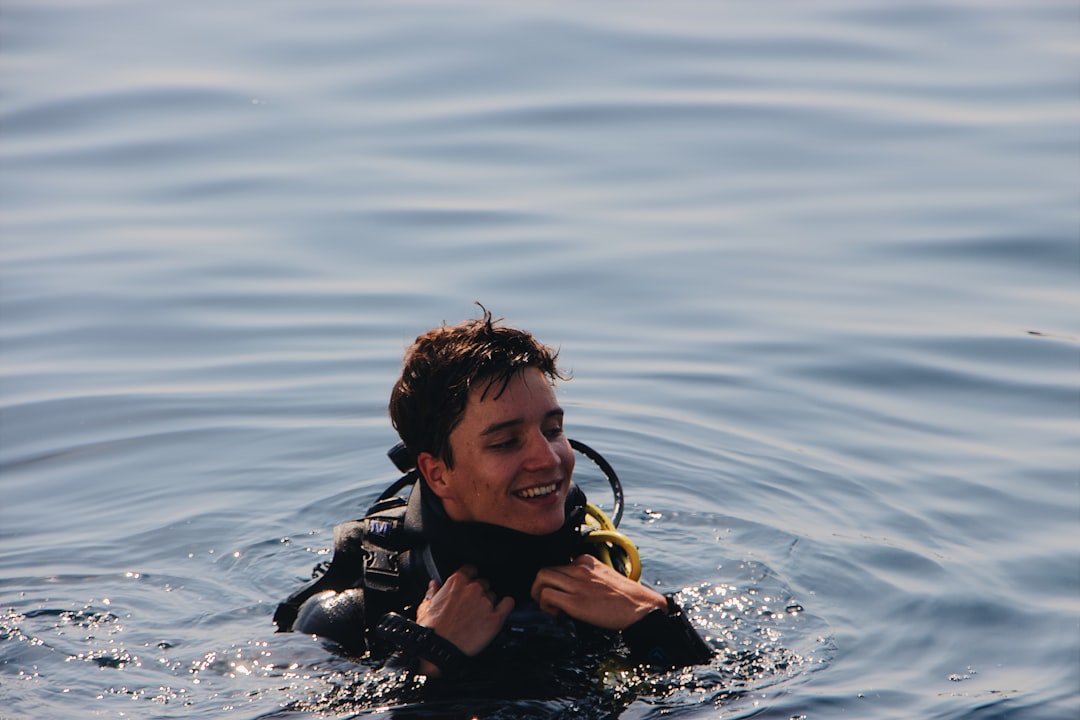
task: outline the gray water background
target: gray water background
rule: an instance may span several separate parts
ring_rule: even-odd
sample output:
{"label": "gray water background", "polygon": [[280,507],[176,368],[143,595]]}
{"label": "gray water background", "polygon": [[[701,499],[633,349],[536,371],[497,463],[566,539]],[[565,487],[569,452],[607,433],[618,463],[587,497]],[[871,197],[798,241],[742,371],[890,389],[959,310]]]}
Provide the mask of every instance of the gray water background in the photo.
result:
{"label": "gray water background", "polygon": [[306,637],[272,635],[272,607],[326,557],[332,524],[356,516],[395,474],[383,453],[395,440],[384,409],[405,346],[427,327],[476,316],[475,300],[557,347],[575,378],[560,389],[571,435],[601,450],[621,473],[628,499],[623,528],[643,549],[646,580],[682,596],[723,653],[714,666],[642,687],[619,686],[615,709],[583,703],[511,704],[475,713],[490,717],[1075,719],[1080,711],[1080,18],[1076,2],[1024,1],[445,2],[6,0],[0,20],[0,718],[238,718],[373,714],[383,700],[358,668]]}

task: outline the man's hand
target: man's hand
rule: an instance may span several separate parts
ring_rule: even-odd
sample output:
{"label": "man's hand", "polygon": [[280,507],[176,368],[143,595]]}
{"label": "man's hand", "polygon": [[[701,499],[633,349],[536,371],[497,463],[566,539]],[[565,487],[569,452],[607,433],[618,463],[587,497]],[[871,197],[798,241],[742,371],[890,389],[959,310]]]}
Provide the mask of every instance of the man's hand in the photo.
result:
{"label": "man's hand", "polygon": [[533,584],[531,592],[533,598],[546,613],[557,614],[560,610],[573,618],[610,630],[622,630],[638,621],[654,609],[667,609],[667,601],[660,593],[627,577],[590,555],[585,554],[575,558],[570,565],[546,568],[539,571]]}
{"label": "man's hand", "polygon": [[[514,601],[512,597],[496,598],[486,580],[477,578],[477,569],[470,565],[465,565],[454,573],[442,585],[431,579],[425,597],[417,608],[416,619],[417,623],[431,628],[439,635],[452,643],[468,656],[474,656],[486,648],[499,632],[513,607]],[[419,671],[432,676],[439,676],[438,669],[423,660]]]}

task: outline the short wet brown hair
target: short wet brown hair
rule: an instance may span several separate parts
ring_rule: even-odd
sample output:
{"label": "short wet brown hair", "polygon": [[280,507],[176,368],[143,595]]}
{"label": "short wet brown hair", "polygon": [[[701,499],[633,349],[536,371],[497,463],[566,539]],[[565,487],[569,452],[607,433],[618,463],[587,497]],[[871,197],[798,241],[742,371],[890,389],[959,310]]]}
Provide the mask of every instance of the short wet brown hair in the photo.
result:
{"label": "short wet brown hair", "polygon": [[419,336],[405,353],[403,370],[392,391],[389,406],[391,421],[414,462],[419,453],[428,452],[453,467],[449,436],[464,414],[470,389],[486,382],[484,396],[494,388],[497,399],[514,376],[527,368],[537,368],[552,382],[570,379],[557,368],[558,351],[544,345],[528,332],[499,325],[503,319],[493,319],[490,311],[480,305],[484,317],[451,326],[439,326]]}

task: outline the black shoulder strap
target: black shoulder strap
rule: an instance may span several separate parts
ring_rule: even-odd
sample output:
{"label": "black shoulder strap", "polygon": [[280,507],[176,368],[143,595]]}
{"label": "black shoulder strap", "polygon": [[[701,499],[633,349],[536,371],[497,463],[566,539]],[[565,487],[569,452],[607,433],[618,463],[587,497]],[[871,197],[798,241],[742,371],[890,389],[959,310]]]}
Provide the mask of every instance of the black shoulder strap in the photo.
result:
{"label": "black shoulder strap", "polygon": [[421,509],[422,492],[416,480],[407,498],[399,496],[381,498],[373,505],[364,521],[365,525],[363,540],[365,567],[363,582],[368,618],[378,618],[390,611],[410,613],[410,605],[423,593],[428,581],[429,573],[423,559],[425,540],[422,528]]}
{"label": "black shoulder strap", "polygon": [[399,496],[378,501],[362,521],[363,582],[365,593],[374,592],[397,593],[401,588],[401,572],[406,559],[401,556],[408,552],[408,544],[404,541],[405,531],[404,526],[407,501]]}

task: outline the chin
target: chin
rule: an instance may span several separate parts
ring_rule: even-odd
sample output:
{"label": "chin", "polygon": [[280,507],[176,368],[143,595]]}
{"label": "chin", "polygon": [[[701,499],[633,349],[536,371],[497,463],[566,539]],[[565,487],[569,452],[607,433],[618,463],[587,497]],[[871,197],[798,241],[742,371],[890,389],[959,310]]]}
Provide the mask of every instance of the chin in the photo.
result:
{"label": "chin", "polygon": [[557,517],[553,516],[550,520],[545,519],[545,522],[541,522],[534,525],[529,529],[522,531],[532,535],[545,535],[556,532],[562,527],[565,522],[565,513],[560,513]]}

